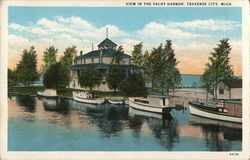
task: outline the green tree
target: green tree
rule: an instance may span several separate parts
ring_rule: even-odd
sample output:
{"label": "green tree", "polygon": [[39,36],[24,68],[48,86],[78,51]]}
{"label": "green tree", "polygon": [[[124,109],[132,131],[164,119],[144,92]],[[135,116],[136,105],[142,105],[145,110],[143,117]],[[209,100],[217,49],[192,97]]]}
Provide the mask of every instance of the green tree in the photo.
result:
{"label": "green tree", "polygon": [[116,89],[120,88],[123,80],[124,80],[126,75],[124,70],[118,65],[112,65],[109,70],[108,76],[107,79],[107,83],[109,87],[109,88],[114,90],[115,93],[116,91]]}
{"label": "green tree", "polygon": [[178,61],[177,63],[177,59],[175,57],[174,51],[172,47],[172,44],[171,40],[167,40],[165,45],[163,49],[160,45],[159,50],[160,58],[159,63],[158,61],[160,67],[159,72],[160,73],[157,78],[157,83],[163,95],[165,91],[167,91],[167,95],[170,89],[174,89],[180,84],[181,80],[180,73],[177,67]]}
{"label": "green tree", "polygon": [[213,81],[213,77],[212,77],[210,72],[212,71],[210,70],[207,68],[206,67],[205,71],[202,76],[201,75],[200,81],[202,85],[202,87],[206,89],[206,100],[208,100],[208,93],[211,93],[212,89],[213,88],[211,88],[214,82]]}
{"label": "green tree", "polygon": [[63,75],[61,83],[63,83],[62,87],[63,86],[67,86],[69,85],[70,77],[70,71],[69,69],[72,64],[76,62],[76,55],[77,53],[76,46],[71,46],[73,47],[69,47],[65,49],[63,56],[60,57],[61,69],[60,69]]}
{"label": "green tree", "polygon": [[44,76],[43,82],[46,87],[49,88],[61,88],[66,87],[64,81],[63,82],[64,76],[64,75],[62,71],[62,66],[60,62],[57,62],[57,63],[50,65],[50,66],[45,73]]}
{"label": "green tree", "polygon": [[145,86],[145,80],[143,76],[139,73],[134,73],[130,74],[128,78],[124,81],[122,86],[121,89],[122,92],[125,96],[130,97],[137,97],[141,96],[146,97],[147,95],[147,90]]}
{"label": "green tree", "polygon": [[122,60],[123,57],[122,56],[124,55],[124,51],[122,46],[119,46],[112,58],[112,62],[110,63],[115,64],[120,64]]}
{"label": "green tree", "polygon": [[[228,39],[221,39],[220,42],[214,50],[214,51],[210,53],[212,55],[209,57],[209,61],[206,65],[205,71],[201,77],[201,81],[204,87],[206,87],[206,90],[210,90],[208,89],[213,88],[213,85],[217,83],[220,79],[224,79],[228,80],[229,79],[233,79],[233,71],[230,64],[230,58],[229,56],[231,51],[231,47],[228,41],[230,40]],[[217,95],[215,91],[214,99],[215,98],[217,98]],[[216,85],[215,86],[215,90],[217,90]]]}
{"label": "green tree", "polygon": [[17,81],[16,70],[14,69],[12,70],[8,68],[8,87],[12,87],[12,86],[16,85]]}
{"label": "green tree", "polygon": [[153,91],[156,87],[157,81],[157,77],[159,77],[159,75],[162,71],[161,54],[160,54],[162,50],[162,45],[161,45],[156,48],[153,48],[150,53],[144,54],[144,64],[143,64],[145,75],[146,73],[146,79],[151,83],[152,87],[151,87]]}
{"label": "green tree", "polygon": [[147,81],[151,82],[152,86],[152,90],[159,89],[161,89],[162,95],[166,90],[168,94],[170,89],[174,89],[180,84],[181,80],[180,72],[179,71],[177,67],[178,63],[173,49],[171,40],[167,40],[165,45],[160,44],[157,48],[153,48],[150,53],[147,50],[143,56],[143,60],[142,61],[144,69],[146,76],[145,76]]}
{"label": "green tree", "polygon": [[100,86],[99,85],[101,84],[102,76],[99,72],[92,67],[91,66],[89,67],[80,73],[80,75],[79,82],[81,87],[90,88],[91,91],[94,87]]}
{"label": "green tree", "polygon": [[36,80],[39,76],[38,72],[37,71],[37,55],[34,47],[33,46],[29,49],[31,50],[26,50],[26,48],[23,52],[21,59],[17,65],[17,70],[16,68],[17,76],[18,81],[25,85],[29,86],[31,82]]}
{"label": "green tree", "polygon": [[74,63],[76,62],[76,55],[77,53],[76,46],[72,46],[67,48],[66,48],[63,55],[60,59],[60,63],[61,61],[62,65],[70,67],[68,66],[70,66]]}
{"label": "green tree", "polygon": [[144,44],[140,43],[135,45],[134,46],[131,56],[132,54],[132,59],[135,65],[142,65],[143,63],[143,54],[142,49],[143,45]]}
{"label": "green tree", "polygon": [[54,46],[50,46],[48,49],[47,47],[43,54],[43,60],[45,65],[44,67],[44,71],[42,72],[46,73],[45,72],[50,66],[51,65],[56,63],[56,55],[58,51],[59,50],[54,47]]}

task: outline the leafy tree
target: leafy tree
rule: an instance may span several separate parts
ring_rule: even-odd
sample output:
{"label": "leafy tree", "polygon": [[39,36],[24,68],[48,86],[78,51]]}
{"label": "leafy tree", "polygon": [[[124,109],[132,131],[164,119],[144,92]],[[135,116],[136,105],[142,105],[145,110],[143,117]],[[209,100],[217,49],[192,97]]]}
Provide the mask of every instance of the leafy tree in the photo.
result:
{"label": "leafy tree", "polygon": [[[220,42],[214,50],[214,51],[210,53],[211,55],[209,58],[210,63],[209,61],[206,65],[205,71],[201,77],[201,81],[204,87],[206,87],[206,90],[208,90],[221,79],[232,79],[233,77],[233,71],[230,64],[230,58],[229,56],[231,51],[231,47],[229,43],[228,44],[229,39],[222,39],[224,40],[220,40]],[[217,98],[217,95],[215,91],[215,98]],[[216,87],[215,90],[217,89]]]}
{"label": "leafy tree", "polygon": [[150,81],[152,85],[152,90],[160,88],[162,90],[161,91],[163,95],[166,89],[167,93],[170,89],[174,89],[180,84],[181,80],[180,73],[177,67],[178,62],[177,61],[175,57],[174,51],[172,47],[172,42],[169,40],[167,40],[165,45],[160,44],[157,48],[153,48],[150,53],[146,51],[143,57],[143,63],[144,69],[146,76],[147,81]]}
{"label": "leafy tree", "polygon": [[76,46],[72,46],[67,48],[66,48],[64,52],[64,55],[60,58],[60,62],[63,64],[61,65],[70,66],[75,62],[76,62],[76,55],[77,53]]}
{"label": "leafy tree", "polygon": [[69,69],[72,64],[76,62],[76,55],[77,53],[76,46],[71,46],[73,47],[69,47],[65,49],[64,54],[64,55],[60,57],[61,69],[61,71],[64,76],[63,75],[62,82],[60,82],[65,84],[62,86],[67,86],[69,85],[70,77],[70,71]]}
{"label": "leafy tree", "polygon": [[100,86],[99,85],[101,84],[102,76],[101,74],[92,67],[91,66],[89,67],[83,71],[82,71],[80,75],[79,82],[81,87],[90,88],[91,91],[94,87]]}
{"label": "leafy tree", "polygon": [[107,79],[107,83],[110,89],[114,89],[114,92],[116,92],[116,90],[118,87],[119,89],[121,85],[123,80],[124,80],[126,75],[124,70],[118,65],[112,65],[109,70],[108,76]]}
{"label": "leafy tree", "polygon": [[141,43],[134,45],[134,48],[132,52],[132,58],[135,65],[142,65],[143,63],[143,54],[142,50],[143,44]]}
{"label": "leafy tree", "polygon": [[208,93],[211,93],[212,89],[211,87],[213,83],[213,77],[212,77],[210,72],[212,71],[206,68],[205,71],[202,76],[201,75],[200,81],[202,85],[202,87],[206,89],[206,100],[208,100]]}
{"label": "leafy tree", "polygon": [[119,46],[112,58],[112,62],[110,63],[120,64],[122,60],[122,57],[124,53],[123,47],[121,46]]}
{"label": "leafy tree", "polygon": [[56,62],[56,56],[58,49],[54,48],[54,46],[50,46],[49,48],[46,48],[45,52],[44,50],[43,60],[45,64],[44,69],[43,73],[44,72],[50,67],[50,65],[57,63]]}
{"label": "leafy tree", "polygon": [[137,97],[141,96],[146,97],[147,95],[147,90],[145,86],[145,81],[143,76],[139,73],[133,73],[129,75],[128,79],[126,79],[123,83],[122,87],[121,88],[122,93],[126,96],[129,97]]}
{"label": "leafy tree", "polygon": [[17,65],[17,71],[16,69],[17,75],[17,77],[18,81],[25,85],[30,85],[31,82],[36,80],[39,76],[38,72],[37,71],[37,55],[34,47],[33,46],[29,49],[31,50],[26,50],[26,48],[23,52],[21,59]]}
{"label": "leafy tree", "polygon": [[168,93],[170,89],[174,89],[180,84],[181,80],[180,73],[177,67],[177,65],[178,63],[176,58],[175,57],[174,51],[172,47],[172,43],[171,40],[167,40],[165,45],[164,48],[160,47],[159,48],[160,59],[159,63],[161,67],[160,70],[159,75],[157,78],[159,89],[160,87],[163,95],[166,89],[167,92]]}
{"label": "leafy tree", "polygon": [[17,81],[16,70],[14,70],[16,69],[12,70],[8,68],[8,87],[10,87],[16,85]]}
{"label": "leafy tree", "polygon": [[50,66],[46,72],[45,72],[43,81],[44,85],[48,88],[59,88],[66,87],[66,85],[64,81],[63,82],[64,78],[64,75],[62,71],[63,70],[62,66],[60,62],[57,62],[57,63],[50,65]]}
{"label": "leafy tree", "polygon": [[160,54],[162,49],[162,45],[161,45],[157,48],[153,48],[151,51],[151,53],[147,54],[144,55],[144,62],[143,67],[144,65],[144,71],[146,75],[146,79],[152,84],[152,89],[154,90],[156,88],[157,78],[162,71],[161,60],[161,54]]}

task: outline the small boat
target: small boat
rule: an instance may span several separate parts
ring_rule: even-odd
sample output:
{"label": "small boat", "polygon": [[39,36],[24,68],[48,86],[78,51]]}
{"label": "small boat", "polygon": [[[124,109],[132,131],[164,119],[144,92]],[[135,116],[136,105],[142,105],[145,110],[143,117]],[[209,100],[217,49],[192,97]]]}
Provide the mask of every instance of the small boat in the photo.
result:
{"label": "small boat", "polygon": [[171,107],[169,107],[169,97],[167,96],[154,95],[150,95],[146,98],[134,97],[129,97],[129,106],[136,109],[144,111],[152,112],[157,113],[165,113],[170,111],[171,109]]}
{"label": "small boat", "polygon": [[37,95],[40,96],[48,98],[58,98],[57,91],[54,89],[47,89],[43,91],[39,91],[38,90]]}
{"label": "small boat", "polygon": [[188,121],[193,125],[198,125],[205,126],[207,125],[227,127],[227,128],[242,129],[242,124],[240,123],[236,123],[225,121],[218,120],[212,119],[207,118],[191,114],[189,117]]}
{"label": "small boat", "polygon": [[93,104],[101,104],[105,102],[105,99],[104,98],[96,97],[92,94],[88,92],[73,92],[73,99],[76,101],[84,103]]}
{"label": "small boat", "polygon": [[127,97],[125,100],[124,98],[124,103],[127,105],[129,105],[129,99]]}
{"label": "small boat", "polygon": [[124,104],[124,102],[123,98],[108,98],[107,100],[109,103],[117,105]]}
{"label": "small boat", "polygon": [[225,101],[223,104],[215,103],[194,102],[188,102],[189,106],[190,113],[194,115],[195,115],[212,119],[220,120],[225,121],[238,123],[242,123],[242,106],[241,102],[235,101]]}
{"label": "small boat", "polygon": [[153,118],[162,119],[162,114],[150,112],[139,110],[135,109],[131,107],[129,108],[129,112],[128,112],[130,117],[141,116]]}

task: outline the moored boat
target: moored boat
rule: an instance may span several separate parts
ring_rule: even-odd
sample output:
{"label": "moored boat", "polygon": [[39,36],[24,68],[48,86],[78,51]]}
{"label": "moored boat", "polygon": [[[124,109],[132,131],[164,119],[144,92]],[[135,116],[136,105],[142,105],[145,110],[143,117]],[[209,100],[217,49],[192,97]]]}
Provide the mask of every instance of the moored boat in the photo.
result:
{"label": "moored boat", "polygon": [[196,102],[189,102],[189,109],[191,114],[195,115],[212,119],[220,120],[225,121],[238,123],[242,123],[242,106],[241,102],[237,101],[227,101],[220,105],[216,103],[212,103]]}
{"label": "moored boat", "polygon": [[92,94],[88,92],[73,92],[73,99],[79,102],[93,104],[101,104],[105,102],[105,99],[104,98],[96,97]]}
{"label": "moored boat", "polygon": [[240,123],[235,123],[227,121],[224,121],[212,119],[199,116],[191,114],[192,115],[190,115],[188,120],[190,124],[194,125],[211,126],[218,126],[225,127],[229,128],[240,129],[242,128],[242,124]]}
{"label": "moored boat", "polygon": [[150,95],[146,97],[148,98],[133,97],[129,97],[129,106],[136,109],[144,111],[152,112],[157,113],[163,113],[168,112],[172,109],[169,106],[169,97],[167,96],[154,95]]}
{"label": "moored boat", "polygon": [[130,106],[129,111],[128,113],[130,117],[140,116],[149,117],[153,118],[162,119],[162,114],[150,112],[139,110],[135,109],[131,107]]}
{"label": "moored boat", "polygon": [[117,105],[124,104],[124,102],[123,98],[108,98],[107,100],[109,103]]}
{"label": "moored boat", "polygon": [[38,91],[37,94],[39,96],[50,98],[57,98],[58,97],[57,92],[55,89],[47,89],[43,91]]}
{"label": "moored boat", "polygon": [[125,97],[124,102],[126,105],[129,105],[129,100],[130,99],[126,98]]}

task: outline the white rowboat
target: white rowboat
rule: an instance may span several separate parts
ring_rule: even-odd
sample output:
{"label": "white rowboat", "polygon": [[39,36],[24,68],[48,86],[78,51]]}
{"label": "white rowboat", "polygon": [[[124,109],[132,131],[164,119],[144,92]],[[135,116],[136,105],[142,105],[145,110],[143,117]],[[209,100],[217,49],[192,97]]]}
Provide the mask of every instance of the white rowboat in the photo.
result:
{"label": "white rowboat", "polygon": [[109,102],[109,103],[119,105],[124,103],[124,100],[120,98],[110,98],[106,100]]}
{"label": "white rowboat", "polygon": [[55,89],[47,89],[43,91],[38,91],[37,94],[39,96],[50,98],[57,98],[58,97],[57,92]]}
{"label": "white rowboat", "polygon": [[92,94],[88,92],[73,92],[73,99],[76,101],[84,103],[93,104],[101,104],[105,102],[105,99],[103,98],[93,97],[93,94]]}

